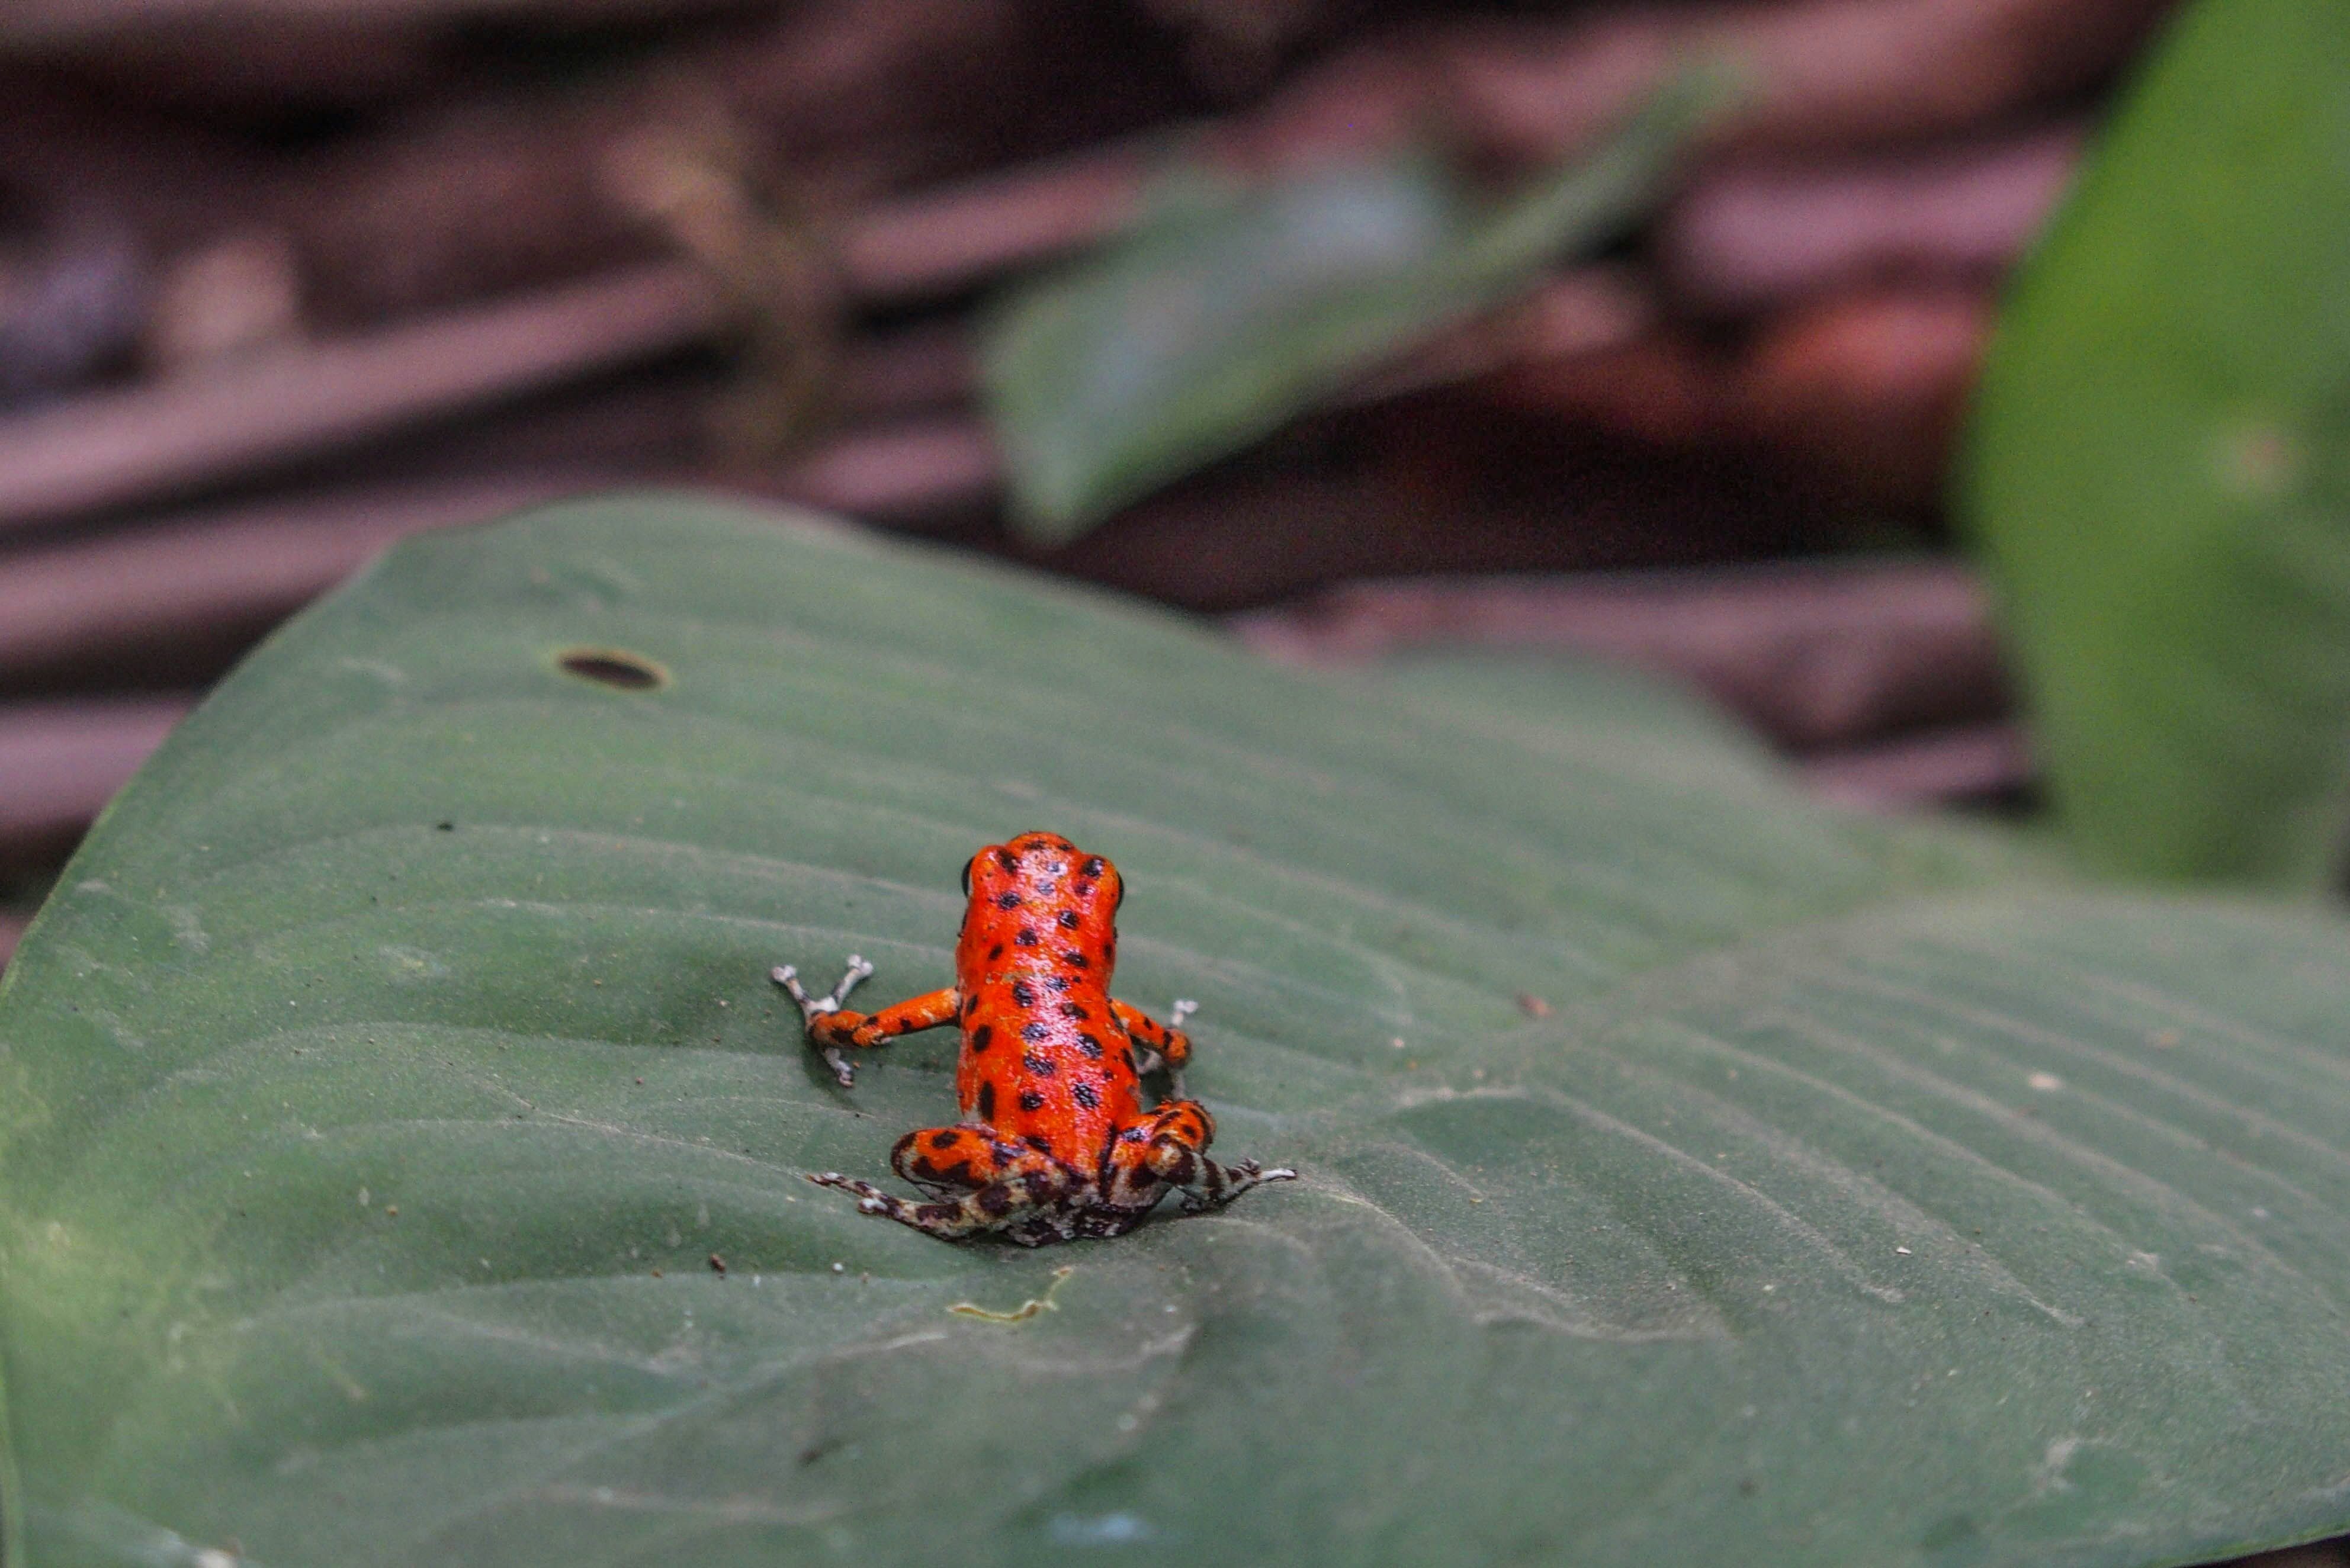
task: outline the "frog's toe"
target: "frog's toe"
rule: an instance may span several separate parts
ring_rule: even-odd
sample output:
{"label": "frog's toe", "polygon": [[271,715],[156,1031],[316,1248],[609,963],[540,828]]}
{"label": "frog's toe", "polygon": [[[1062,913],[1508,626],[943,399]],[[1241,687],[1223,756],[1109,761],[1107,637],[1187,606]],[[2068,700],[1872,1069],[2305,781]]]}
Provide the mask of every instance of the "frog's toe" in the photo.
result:
{"label": "frog's toe", "polygon": [[821,1173],[811,1173],[806,1178],[816,1185],[840,1189],[857,1196],[862,1200],[860,1207],[885,1195],[868,1182],[833,1170]]}

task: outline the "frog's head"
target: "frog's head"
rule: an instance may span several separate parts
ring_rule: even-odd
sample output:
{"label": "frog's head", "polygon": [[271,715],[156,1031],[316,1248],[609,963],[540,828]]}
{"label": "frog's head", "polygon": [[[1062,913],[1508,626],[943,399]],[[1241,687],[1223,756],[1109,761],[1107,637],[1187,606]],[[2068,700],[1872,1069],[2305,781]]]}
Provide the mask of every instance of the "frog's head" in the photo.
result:
{"label": "frog's head", "polygon": [[980,850],[965,866],[962,881],[973,916],[988,909],[1005,911],[1025,909],[1047,914],[1062,930],[1104,931],[1110,927],[1125,892],[1118,868],[1102,856],[1087,854],[1060,835],[1035,830]]}

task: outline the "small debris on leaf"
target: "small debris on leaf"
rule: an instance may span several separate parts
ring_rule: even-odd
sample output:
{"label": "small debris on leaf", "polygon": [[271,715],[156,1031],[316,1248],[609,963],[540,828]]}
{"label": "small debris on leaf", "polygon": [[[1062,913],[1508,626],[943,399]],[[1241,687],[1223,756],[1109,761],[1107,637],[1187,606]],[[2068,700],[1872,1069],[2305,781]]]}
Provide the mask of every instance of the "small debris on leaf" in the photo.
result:
{"label": "small debris on leaf", "polygon": [[1074,1265],[1064,1265],[1055,1270],[1050,1284],[1042,1298],[1029,1298],[1009,1312],[1000,1312],[982,1307],[969,1301],[951,1303],[947,1310],[951,1313],[1000,1324],[1012,1324],[1033,1318],[1046,1311],[1057,1311],[1057,1306],[1053,1298],[1063,1282],[1075,1272]]}

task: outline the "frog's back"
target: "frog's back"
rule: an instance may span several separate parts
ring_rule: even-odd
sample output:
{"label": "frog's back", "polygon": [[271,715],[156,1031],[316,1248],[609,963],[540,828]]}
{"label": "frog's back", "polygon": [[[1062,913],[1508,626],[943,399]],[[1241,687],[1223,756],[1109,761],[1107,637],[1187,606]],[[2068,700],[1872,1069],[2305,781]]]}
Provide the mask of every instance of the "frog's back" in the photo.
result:
{"label": "frog's back", "polygon": [[1141,1111],[1132,1044],[1111,1011],[1109,985],[1116,957],[1115,914],[1123,888],[1118,871],[1102,857],[1087,855],[1057,834],[1029,833],[979,852],[965,871],[969,902],[958,944],[956,963],[962,1036],[957,1086],[962,1115],[1087,1168],[1118,1129],[1134,1124]]}

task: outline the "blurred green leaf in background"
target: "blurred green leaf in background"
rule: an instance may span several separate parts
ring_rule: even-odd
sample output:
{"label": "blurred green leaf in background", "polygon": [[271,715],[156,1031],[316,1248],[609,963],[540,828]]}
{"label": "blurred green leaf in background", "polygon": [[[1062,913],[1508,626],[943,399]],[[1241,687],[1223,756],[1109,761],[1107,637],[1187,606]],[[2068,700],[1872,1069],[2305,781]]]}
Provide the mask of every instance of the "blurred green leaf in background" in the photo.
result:
{"label": "blurred green leaf in background", "polygon": [[1692,67],[1662,88],[1609,141],[1505,202],[1473,198],[1456,173],[1425,151],[1316,170],[1261,189],[1234,190],[1208,177],[1170,182],[1160,208],[1141,228],[1100,254],[1017,290],[998,306],[982,349],[987,410],[1008,463],[1013,519],[1033,538],[1054,543],[1078,535],[1121,505],[1256,441],[1399,351],[1526,286],[1544,265],[1613,239],[1660,196],[1679,153],[1729,95],[1725,71]]}
{"label": "blurred green leaf in background", "polygon": [[2106,134],[2075,195],[2017,286],[1982,384],[1961,497],[2002,595],[2010,639],[2033,706],[2035,742],[2065,831],[2091,864],[2136,876],[2228,877],[2311,889],[2336,880],[2350,836],[2350,10],[2334,0],[2206,0],[2182,10]]}
{"label": "blurred green leaf in background", "polygon": [[[1836,817],[1804,799],[1756,748],[1684,700],[1595,668],[1430,662],[1379,680],[1291,673],[1161,614],[808,523],[674,500],[616,498],[410,543],[257,652],[156,757],[90,836],[0,985],[0,1356],[10,1566],[706,1563],[1026,1564],[1110,1550],[1129,1563],[2157,1565],[2304,1539],[2350,1525],[2350,943],[2322,913],[2072,890],[1977,837]],[[861,1215],[806,1170],[884,1172],[890,1142],[952,1104],[952,1037],[900,1041],[841,1092],[806,1048],[766,971],[872,955],[877,995],[943,983],[971,850],[1035,825],[1115,857],[1128,876],[1119,992],[1201,999],[1191,1080],[1229,1147],[1304,1171],[1230,1211],[1045,1251],[944,1244]]]}

